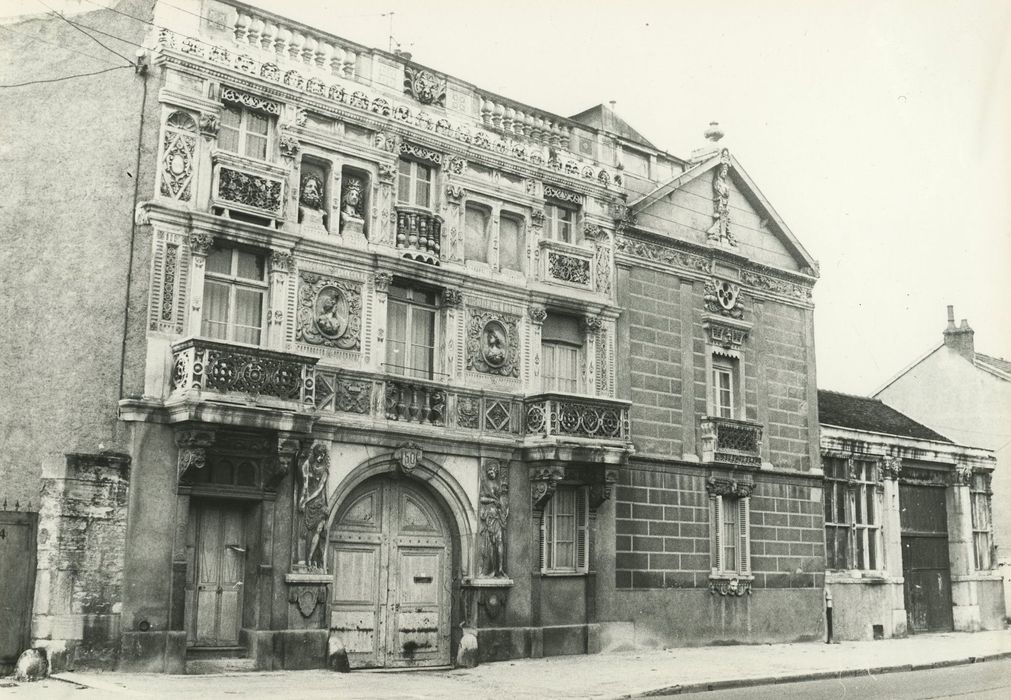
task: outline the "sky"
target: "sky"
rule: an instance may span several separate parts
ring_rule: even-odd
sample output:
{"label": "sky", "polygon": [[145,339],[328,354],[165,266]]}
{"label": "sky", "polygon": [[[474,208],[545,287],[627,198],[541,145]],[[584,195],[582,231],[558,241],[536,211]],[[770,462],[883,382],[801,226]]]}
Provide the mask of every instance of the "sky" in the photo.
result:
{"label": "sky", "polygon": [[[393,46],[411,52],[416,61],[530,105],[566,116],[614,99],[618,113],[656,145],[683,158],[702,142],[706,124],[717,119],[727,134],[723,140],[809,252],[820,262],[820,278],[814,292],[819,387],[868,394],[940,343],[948,304],[975,329],[976,350],[1011,360],[1011,22],[1010,0],[843,0],[722,0],[718,4],[677,0],[461,2],[457,0],[374,0],[368,3],[290,0],[253,0],[253,4],[366,45],[389,48],[391,11]],[[0,10],[44,12],[37,0],[0,0]]]}

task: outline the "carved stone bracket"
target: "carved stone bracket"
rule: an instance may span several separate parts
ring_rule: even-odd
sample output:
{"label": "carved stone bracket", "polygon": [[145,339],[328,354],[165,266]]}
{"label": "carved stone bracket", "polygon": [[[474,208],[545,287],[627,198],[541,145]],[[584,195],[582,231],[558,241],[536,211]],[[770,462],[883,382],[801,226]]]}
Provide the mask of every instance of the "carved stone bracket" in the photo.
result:
{"label": "carved stone bracket", "polygon": [[727,495],[739,498],[745,498],[750,497],[754,490],[755,484],[749,480],[740,481],[727,477],[722,477],[710,476],[706,482],[706,491],[711,496],[723,496]]}
{"label": "carved stone bracket", "polygon": [[530,474],[533,508],[542,510],[556,492],[558,484],[565,476],[565,471],[562,466],[532,467]]}
{"label": "carved stone bracket", "polygon": [[199,232],[192,232],[189,236],[189,244],[192,254],[200,256],[207,256],[214,244],[214,237],[211,233]]}
{"label": "carved stone bracket", "polygon": [[206,450],[214,444],[216,434],[212,431],[204,429],[178,430],[175,435],[175,440],[178,450],[177,465],[178,479],[180,483],[187,483],[193,480],[194,471],[205,469],[207,458]]}
{"label": "carved stone bracket", "polygon": [[534,324],[539,325],[543,324],[547,315],[547,310],[542,306],[536,305],[529,307],[528,312],[530,319]]}
{"label": "carved stone bracket", "polygon": [[292,159],[296,157],[300,150],[300,144],[298,139],[295,135],[290,133],[286,130],[282,129],[280,137],[278,141],[281,155],[286,158]]}
{"label": "carved stone bracket", "polygon": [[274,489],[290,473],[298,455],[301,445],[298,438],[286,433],[280,433],[277,439],[277,453],[275,459],[268,462],[268,467],[264,477],[264,484],[266,488]]}
{"label": "carved stone bracket", "polygon": [[387,294],[393,278],[393,274],[386,272],[377,272],[373,277],[373,285],[376,293]]}
{"label": "carved stone bracket", "polygon": [[450,204],[454,204],[458,205],[462,200],[465,195],[465,191],[462,186],[454,184],[448,184],[446,187],[447,202]]}
{"label": "carved stone bracket", "polygon": [[581,327],[585,333],[597,333],[603,326],[603,319],[598,316],[586,315],[581,318]]}
{"label": "carved stone bracket", "polygon": [[896,456],[887,456],[881,462],[879,468],[879,479],[887,479],[896,480],[900,478],[902,467],[902,459]]}
{"label": "carved stone bracket", "polygon": [[618,471],[613,469],[608,469],[604,471],[602,483],[591,484],[589,491],[590,508],[596,509],[605,501],[611,498],[613,487],[618,478]]}
{"label": "carved stone bracket", "polygon": [[954,472],[952,484],[955,486],[969,486],[972,482],[973,472],[971,467],[965,466],[957,466]]}
{"label": "carved stone bracket", "polygon": [[443,307],[459,307],[463,301],[463,294],[461,290],[457,288],[447,287],[443,289],[442,296]]}
{"label": "carved stone bracket", "polygon": [[707,320],[703,324],[706,331],[712,344],[728,350],[742,347],[749,334],[748,329]]}
{"label": "carved stone bracket", "polygon": [[201,113],[199,120],[199,128],[200,132],[205,138],[212,139],[217,137],[220,127],[220,119],[218,115],[213,113]]}
{"label": "carved stone bracket", "polygon": [[294,254],[288,251],[271,251],[270,264],[270,273],[290,273],[294,271],[296,266]]}
{"label": "carved stone bracket", "polygon": [[320,604],[325,604],[327,593],[327,585],[292,585],[289,589],[289,594],[288,599],[289,603],[296,605],[303,618],[309,618]]}

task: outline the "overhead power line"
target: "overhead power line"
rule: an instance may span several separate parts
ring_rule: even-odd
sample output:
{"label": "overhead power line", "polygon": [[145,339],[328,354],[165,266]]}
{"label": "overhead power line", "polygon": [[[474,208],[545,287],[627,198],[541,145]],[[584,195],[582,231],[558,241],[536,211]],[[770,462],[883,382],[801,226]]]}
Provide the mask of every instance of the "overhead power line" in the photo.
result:
{"label": "overhead power line", "polygon": [[126,65],[119,65],[101,70],[88,73],[78,74],[49,79],[42,79],[29,81],[22,83],[0,85],[0,89],[15,88],[38,84],[51,83],[97,75],[109,72],[134,67]]}
{"label": "overhead power line", "polygon": [[[111,48],[95,37],[87,32],[78,25],[71,21],[61,14],[50,8],[52,14],[59,18],[106,50],[118,56],[129,63],[131,66],[134,65],[134,60],[125,56],[117,51]],[[40,3],[48,7],[45,3]]]}

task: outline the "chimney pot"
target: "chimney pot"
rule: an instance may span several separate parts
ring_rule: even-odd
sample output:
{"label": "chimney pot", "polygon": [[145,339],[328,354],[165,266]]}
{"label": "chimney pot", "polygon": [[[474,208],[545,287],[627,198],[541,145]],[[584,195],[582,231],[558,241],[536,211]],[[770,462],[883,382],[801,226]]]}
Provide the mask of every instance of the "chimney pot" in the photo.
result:
{"label": "chimney pot", "polygon": [[956,328],[954,318],[954,309],[953,305],[947,305],[947,330],[953,330]]}

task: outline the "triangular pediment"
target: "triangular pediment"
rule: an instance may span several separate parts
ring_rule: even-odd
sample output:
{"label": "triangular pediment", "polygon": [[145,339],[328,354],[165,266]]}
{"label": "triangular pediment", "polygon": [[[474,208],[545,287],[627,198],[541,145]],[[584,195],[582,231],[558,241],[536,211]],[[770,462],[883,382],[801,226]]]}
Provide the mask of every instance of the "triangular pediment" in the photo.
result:
{"label": "triangular pediment", "polygon": [[817,263],[804,248],[734,156],[723,149],[648,193],[629,203],[629,210],[636,220],[636,226],[644,230],[702,245],[717,245],[756,262],[787,270],[816,274]]}

